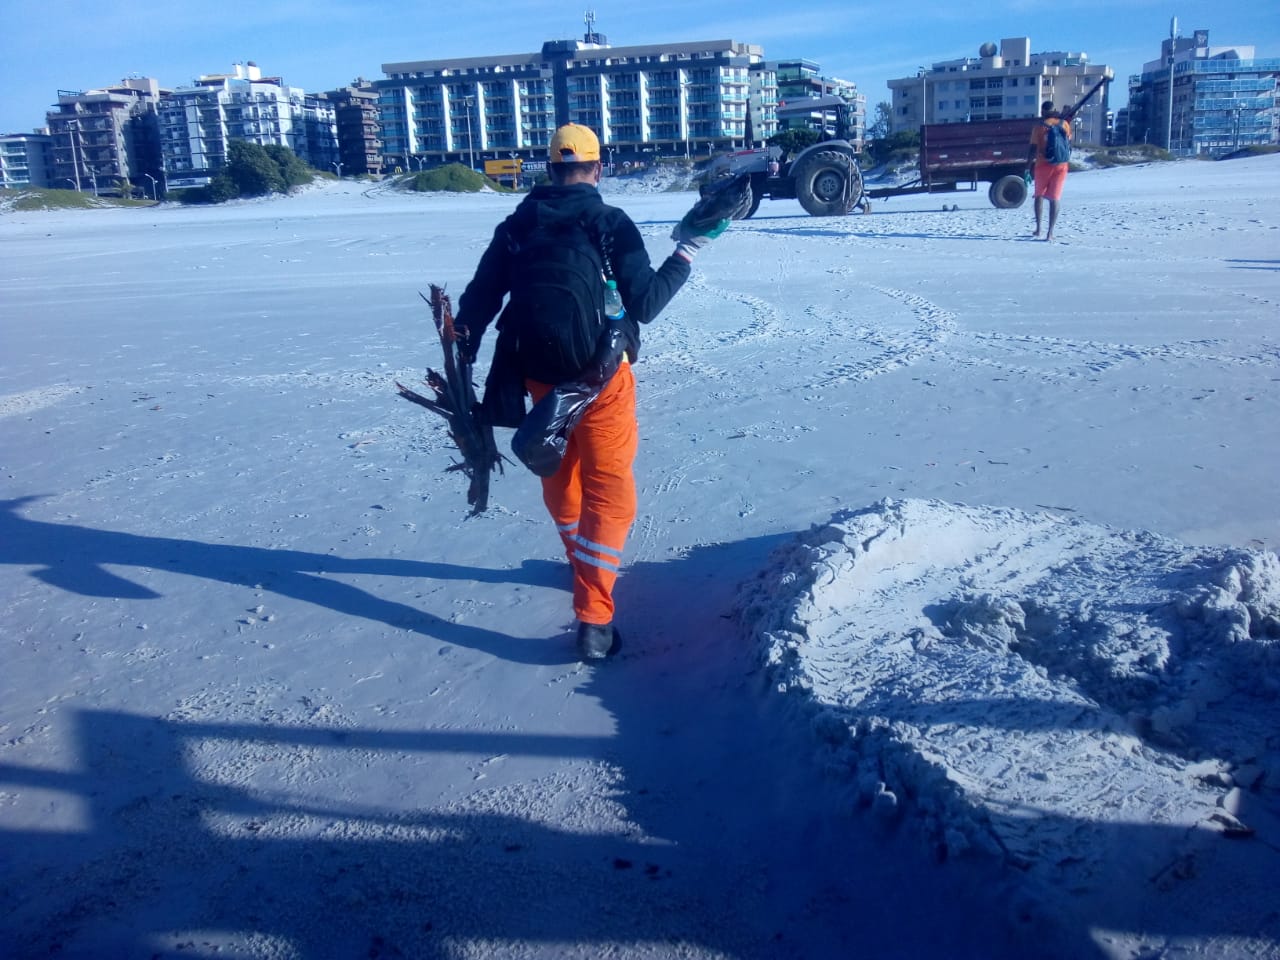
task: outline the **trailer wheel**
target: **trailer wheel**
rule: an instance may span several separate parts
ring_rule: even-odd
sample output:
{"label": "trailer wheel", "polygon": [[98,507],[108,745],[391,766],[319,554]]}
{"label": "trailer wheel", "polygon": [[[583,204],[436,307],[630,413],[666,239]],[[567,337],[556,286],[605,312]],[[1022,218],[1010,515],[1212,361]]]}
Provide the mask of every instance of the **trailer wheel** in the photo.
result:
{"label": "trailer wheel", "polygon": [[990,194],[992,202],[996,207],[1003,209],[1010,209],[1020,207],[1026,199],[1027,193],[1027,187],[1023,178],[1017,175],[1009,174],[1001,178],[993,183]]}
{"label": "trailer wheel", "polygon": [[855,208],[862,195],[862,177],[852,156],[835,150],[822,150],[807,157],[795,175],[795,191],[801,205],[811,216],[846,215]]}
{"label": "trailer wheel", "polygon": [[994,181],[989,185],[988,196],[989,202],[994,206],[998,205],[997,203],[995,189],[996,185]]}

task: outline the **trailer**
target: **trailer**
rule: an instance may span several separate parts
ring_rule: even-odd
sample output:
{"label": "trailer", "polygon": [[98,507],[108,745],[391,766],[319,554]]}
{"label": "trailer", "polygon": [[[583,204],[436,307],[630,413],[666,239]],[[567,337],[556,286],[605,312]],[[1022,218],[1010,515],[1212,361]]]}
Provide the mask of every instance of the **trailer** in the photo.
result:
{"label": "trailer", "polygon": [[896,186],[865,190],[864,197],[875,199],[923,193],[939,193],[977,190],[986,183],[990,202],[995,206],[1006,209],[1019,207],[1027,197],[1026,169],[1031,132],[1038,120],[1029,117],[948,124],[927,124],[922,127],[919,157],[919,175],[916,180]]}
{"label": "trailer", "polygon": [[[950,124],[927,124],[922,126],[918,178],[910,183],[865,191],[864,198],[882,198],[919,193],[932,193],[979,189],[979,184],[988,184],[988,198],[995,207],[1008,209],[1021,206],[1028,193],[1028,158],[1032,132],[1041,121],[1038,117],[978,121]],[[1095,85],[1078,101],[1060,114],[1064,120],[1071,120],[1091,98],[1113,78],[1109,67]],[[863,201],[863,212],[869,211],[869,203]]]}
{"label": "trailer", "polygon": [[870,209],[870,200],[912,194],[977,190],[980,183],[990,183],[988,197],[996,207],[1013,208],[1023,204],[1028,190],[1023,178],[1031,131],[1037,120],[1024,118],[955,124],[929,124],[921,129],[920,178],[894,187],[865,189],[852,145],[843,140],[824,141],[807,148],[790,160],[782,158],[777,148],[742,150],[716,157],[706,173],[707,184],[725,176],[747,173],[751,176],[752,201],[744,219],[754,215],[762,199],[798,199],[805,211],[815,216],[841,215]]}
{"label": "trailer", "polygon": [[[742,218],[753,216],[762,198],[796,198],[811,216],[845,215],[857,209],[869,213],[871,200],[913,194],[976,191],[986,183],[990,202],[998,208],[1011,209],[1024,204],[1028,191],[1028,159],[1032,132],[1041,121],[1037,118],[1012,118],[949,124],[927,124],[921,127],[918,179],[902,185],[865,189],[852,145],[844,140],[825,140],[807,148],[788,161],[777,147],[744,150],[716,157],[709,168],[706,180],[749,173],[753,198]],[[1075,105],[1062,112],[1062,119],[1070,120],[1112,77],[1110,69]]]}

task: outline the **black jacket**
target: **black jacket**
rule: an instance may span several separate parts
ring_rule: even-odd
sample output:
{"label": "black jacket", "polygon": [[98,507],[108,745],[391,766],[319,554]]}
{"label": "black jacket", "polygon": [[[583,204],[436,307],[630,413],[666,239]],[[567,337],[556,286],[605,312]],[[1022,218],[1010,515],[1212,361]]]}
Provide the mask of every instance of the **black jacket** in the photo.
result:
{"label": "black jacket", "polygon": [[[639,323],[647,323],[656,317],[688,278],[691,265],[673,253],[655,272],[638,229],[624,211],[604,203],[597,189],[592,184],[578,183],[564,186],[537,186],[521,201],[516,210],[497,227],[473,277],[458,301],[457,326],[467,329],[469,350],[474,354],[487,327],[498,314],[511,287],[510,275],[514,262],[509,235],[527,235],[534,223],[583,219],[599,236],[612,236],[612,260],[615,277],[627,314],[628,355],[634,362],[640,351]],[[504,322],[498,319],[500,350]]]}

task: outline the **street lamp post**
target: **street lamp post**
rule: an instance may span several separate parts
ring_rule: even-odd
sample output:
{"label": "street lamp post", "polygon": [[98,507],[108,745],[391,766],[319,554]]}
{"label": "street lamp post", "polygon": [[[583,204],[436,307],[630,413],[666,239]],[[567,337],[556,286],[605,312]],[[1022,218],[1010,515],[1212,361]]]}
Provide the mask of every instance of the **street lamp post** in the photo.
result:
{"label": "street lamp post", "polygon": [[67,127],[71,148],[73,167],[75,188],[78,193],[81,190],[79,164],[76,142],[79,131],[79,121],[76,119],[68,121]]}
{"label": "street lamp post", "polygon": [[468,96],[463,99],[463,103],[466,110],[466,117],[468,148],[469,165],[473,170],[475,166],[474,159],[474,154],[472,137],[471,114],[471,110],[474,103],[474,97]]}
{"label": "street lamp post", "polygon": [[1176,16],[1171,19],[1170,30],[1170,37],[1171,41],[1170,48],[1168,82],[1169,87],[1168,96],[1168,112],[1166,134],[1166,150],[1171,152],[1173,101],[1174,71],[1174,63],[1176,52],[1176,41],[1178,37],[1178,24]]}
{"label": "street lamp post", "polygon": [[158,201],[157,181],[155,177],[148,173],[144,172],[144,176],[151,181],[151,185],[153,194],[153,201],[159,202]]}
{"label": "street lamp post", "polygon": [[922,82],[921,107],[921,126],[927,124],[927,109],[928,105],[927,82],[927,70],[922,66],[918,68],[918,74]]}
{"label": "street lamp post", "polygon": [[681,91],[681,116],[686,159],[690,159],[690,138],[691,134],[690,125],[689,94],[689,89],[692,85],[692,81],[681,81],[680,85]]}
{"label": "street lamp post", "polygon": [[342,176],[342,165],[341,161],[333,161],[332,164],[336,171],[338,177],[341,178]]}

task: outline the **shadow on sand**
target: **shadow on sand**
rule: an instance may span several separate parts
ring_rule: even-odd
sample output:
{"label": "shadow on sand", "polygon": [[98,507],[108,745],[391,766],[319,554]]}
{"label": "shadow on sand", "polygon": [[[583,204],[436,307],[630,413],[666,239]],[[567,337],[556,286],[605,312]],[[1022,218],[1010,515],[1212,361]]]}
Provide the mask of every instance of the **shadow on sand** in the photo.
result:
{"label": "shadow on sand", "polygon": [[[1102,957],[1088,928],[1073,922],[1044,939],[1042,927],[1018,923],[1017,876],[991,863],[935,865],[915,838],[875,829],[852,810],[847,785],[819,769],[820,744],[787,699],[767,695],[763,672],[732,621],[736,584],[763,567],[782,535],[700,547],[675,560],[637,564],[619,584],[620,607],[644,611],[649,635],[591,673],[583,688],[612,714],[617,732],[605,737],[438,730],[411,731],[255,722],[195,722],[93,708],[64,710],[76,768],[59,770],[0,762],[0,792],[41,791],[83,810],[77,832],[0,828],[0,954],[8,958],[249,956],[302,958],[619,957],[908,958]],[[112,570],[163,567],[192,577],[254,585],[352,617],[385,622],[526,664],[563,662],[563,650],[536,650],[494,631],[454,624],[325,578],[339,572],[561,586],[557,565],[528,564],[516,570],[480,570],[426,562],[347,560],[334,556],[143,536],[25,520],[11,500],[0,515],[0,563],[34,567],[33,577],[82,596],[146,597],[149,591]],[[589,833],[484,804],[417,808],[411,783],[430,780],[433,758],[456,754],[530,756],[608,763],[621,777],[611,798],[625,827],[611,833]],[[411,773],[407,796],[393,811],[326,796],[322,782],[271,782],[272,765],[301,755],[305,764],[399,764]],[[1136,824],[1109,829],[1102,841],[1121,850],[1130,843],[1179,845],[1183,832]],[[1151,935],[1189,936],[1254,932],[1256,916],[1218,930],[1186,911]],[[194,758],[212,750],[258,771],[259,779],[214,783]],[[1117,895],[1109,913],[1089,925],[1136,931],[1149,922]]]}

